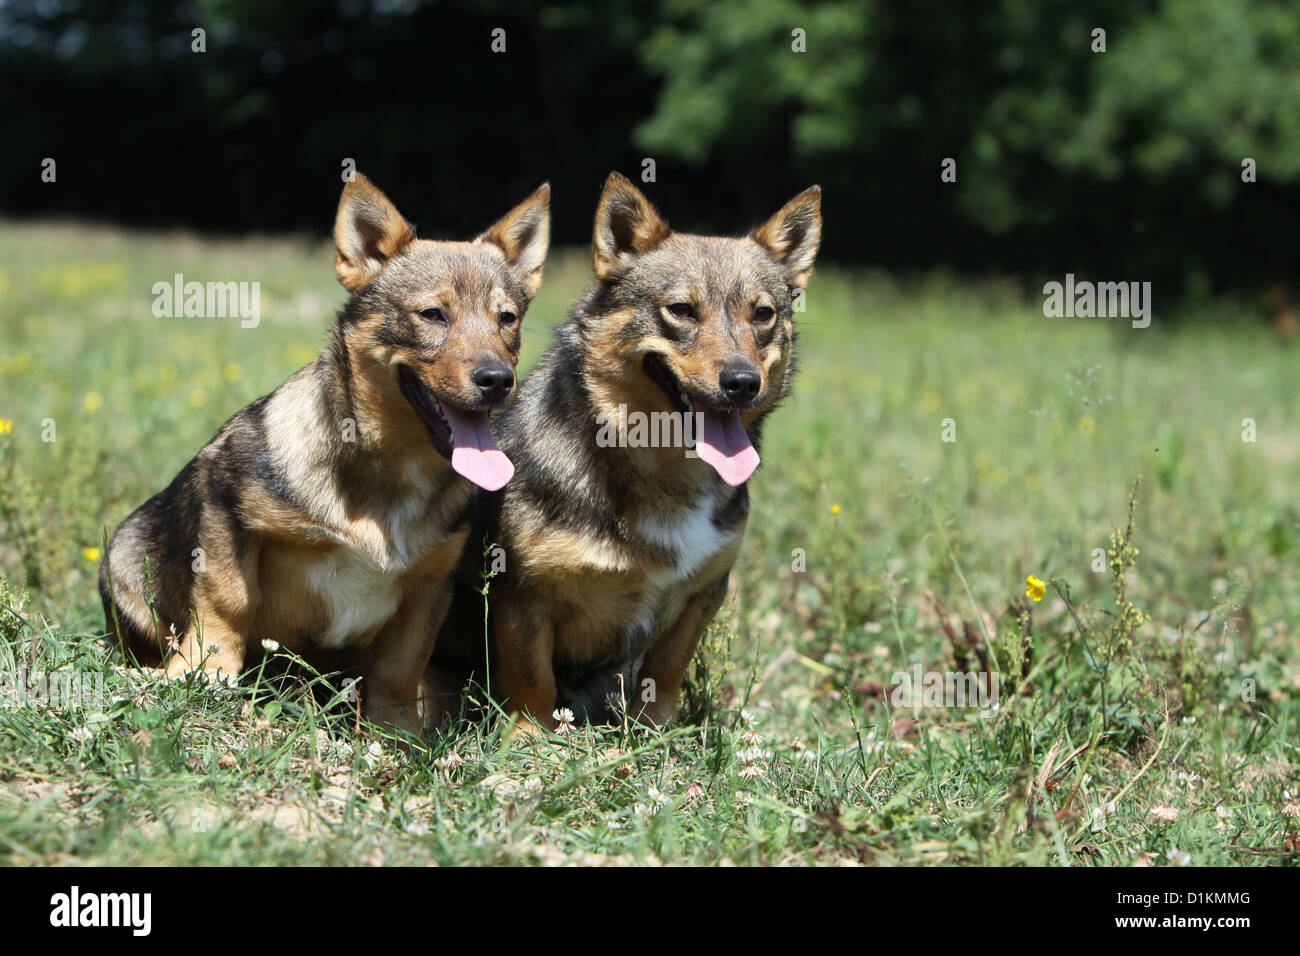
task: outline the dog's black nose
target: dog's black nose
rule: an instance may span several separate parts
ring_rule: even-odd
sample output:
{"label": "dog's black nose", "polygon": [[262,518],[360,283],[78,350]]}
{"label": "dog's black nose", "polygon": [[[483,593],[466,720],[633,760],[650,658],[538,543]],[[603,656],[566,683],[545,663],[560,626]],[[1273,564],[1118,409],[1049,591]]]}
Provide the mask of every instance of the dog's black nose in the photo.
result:
{"label": "dog's black nose", "polygon": [[509,394],[514,382],[514,372],[509,368],[503,365],[482,366],[474,370],[471,376],[472,380],[479,389],[484,401],[494,401],[503,398]]}
{"label": "dog's black nose", "polygon": [[758,372],[748,369],[732,369],[723,369],[720,375],[719,382],[721,389],[729,401],[736,404],[745,404],[751,401],[758,393],[761,387],[761,377]]}

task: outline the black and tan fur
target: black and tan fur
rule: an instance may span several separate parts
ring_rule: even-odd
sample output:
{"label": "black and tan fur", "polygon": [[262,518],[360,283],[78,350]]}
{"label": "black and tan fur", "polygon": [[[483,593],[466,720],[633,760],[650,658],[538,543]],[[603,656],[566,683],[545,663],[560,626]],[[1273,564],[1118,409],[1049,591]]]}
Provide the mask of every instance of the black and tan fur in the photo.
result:
{"label": "black and tan fur", "polygon": [[362,696],[369,716],[407,731],[416,731],[418,684],[449,602],[450,576],[467,538],[473,485],[450,468],[451,434],[441,413],[449,404],[476,416],[512,400],[522,317],[540,282],[549,237],[549,186],[543,187],[471,243],[419,240],[391,202],[359,174],[343,190],[335,226],[337,277],[350,294],[319,357],[272,392],[234,415],[170,484],[127,518],[112,539],[99,581],[109,631],[136,660],[179,676],[196,669],[233,679],[270,639],[311,659],[315,652],[341,655],[363,674]]}
{"label": "black and tan fur", "polygon": [[[659,725],[674,717],[683,678],[701,635],[721,605],[745,527],[749,503],[746,484],[731,488],[705,461],[686,456],[683,448],[609,448],[596,444],[598,414],[615,414],[619,404],[648,413],[682,411],[679,393],[710,407],[739,410],[745,432],[756,445],[763,419],[789,391],[792,375],[794,293],[807,283],[820,238],[820,189],[807,189],[744,239],[674,234],[641,193],[623,176],[612,174],[597,210],[593,253],[596,282],[557,332],[556,341],[521,388],[520,399],[498,422],[498,437],[517,470],[503,492],[482,496],[471,543],[463,558],[453,609],[440,635],[429,675],[429,687],[445,707],[469,669],[477,669],[483,640],[480,535],[504,547],[505,571],[490,582],[491,682],[510,708],[549,728],[557,705],[571,708],[579,718],[602,716],[607,694],[623,692],[632,712]],[[757,376],[757,391],[741,402],[723,392],[721,375],[740,369]]]}

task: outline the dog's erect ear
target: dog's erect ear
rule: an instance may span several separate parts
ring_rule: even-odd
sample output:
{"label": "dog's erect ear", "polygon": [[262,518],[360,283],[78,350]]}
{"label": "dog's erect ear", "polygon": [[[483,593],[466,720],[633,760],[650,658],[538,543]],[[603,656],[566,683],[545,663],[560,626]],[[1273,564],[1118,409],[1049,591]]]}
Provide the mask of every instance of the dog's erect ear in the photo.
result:
{"label": "dog's erect ear", "polygon": [[502,250],[510,267],[520,278],[530,299],[534,296],[541,283],[544,264],[549,245],[550,213],[550,183],[544,183],[535,192],[482,234],[475,241],[493,244]]}
{"label": "dog's erect ear", "polygon": [[337,213],[334,232],[336,244],[336,275],[343,286],[350,292],[356,292],[368,285],[382,270],[389,260],[415,239],[415,235],[404,218],[382,192],[360,173],[354,173],[354,178],[345,185]]}
{"label": "dog's erect ear", "polygon": [[593,246],[593,265],[596,276],[603,281],[608,279],[627,266],[631,259],[655,247],[670,235],[670,229],[643,194],[627,178],[614,171],[607,179],[596,213]]}
{"label": "dog's erect ear", "polygon": [[765,223],[751,233],[751,238],[760,244],[776,261],[784,266],[790,286],[805,289],[819,247],[822,221],[820,208],[821,190],[819,186],[812,186],[793,198]]}

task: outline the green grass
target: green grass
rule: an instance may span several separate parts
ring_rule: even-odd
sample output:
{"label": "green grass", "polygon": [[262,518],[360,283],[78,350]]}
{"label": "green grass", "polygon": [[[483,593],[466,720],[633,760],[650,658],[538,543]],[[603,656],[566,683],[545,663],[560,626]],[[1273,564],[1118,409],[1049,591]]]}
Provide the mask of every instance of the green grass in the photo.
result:
{"label": "green grass", "polygon": [[[342,704],[327,708],[298,681],[272,683],[253,674],[236,690],[164,682],[123,668],[101,643],[94,549],[131,509],[164,485],[228,416],[311,359],[343,295],[332,277],[332,250],[315,240],[215,241],[77,227],[7,224],[0,241],[0,569],[8,581],[0,610],[0,675],[30,670],[102,680],[107,698],[81,707],[0,707],[0,856],[15,864],[660,862],[1131,865],[1279,863],[1297,861],[1300,669],[1300,423],[1296,355],[1242,304],[1207,304],[1194,322],[1132,330],[1122,320],[1049,320],[1012,286],[818,271],[800,324],[800,371],[794,396],[769,421],[750,525],[729,598],[696,665],[682,726],[661,735],[634,727],[585,728],[531,745],[511,741],[491,719],[404,756]],[[262,282],[262,323],[152,317],[150,287],[179,271],[188,279]],[[889,698],[897,670],[980,670],[982,654],[1004,691],[995,713],[952,707],[895,708]],[[586,254],[556,255],[524,328],[529,362],[586,280]],[[1028,574],[1050,582],[1039,604],[1024,597]],[[1131,488],[1140,475],[1134,532],[1126,539]],[[1242,442],[1244,418],[1255,420],[1258,441]],[[940,441],[950,417],[957,441]]]}

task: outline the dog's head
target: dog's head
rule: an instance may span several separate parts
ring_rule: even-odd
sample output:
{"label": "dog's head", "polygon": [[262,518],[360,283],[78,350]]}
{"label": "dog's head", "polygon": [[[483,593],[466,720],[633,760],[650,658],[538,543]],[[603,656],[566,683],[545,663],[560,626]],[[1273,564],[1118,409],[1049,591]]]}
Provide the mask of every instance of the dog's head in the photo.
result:
{"label": "dog's head", "polygon": [[516,392],[515,366],[519,356],[521,319],[540,284],[549,240],[549,185],[544,185],[472,242],[418,240],[405,219],[381,191],[359,173],[344,188],[335,223],[336,275],[352,297],[342,316],[351,354],[366,366],[362,369],[378,403],[419,419],[435,448],[466,478],[492,491],[504,485],[514,471],[508,459],[495,447],[488,425],[488,412],[511,402]]}
{"label": "dog's head", "polygon": [[642,193],[626,178],[616,173],[609,176],[596,215],[592,260],[599,285],[591,298],[596,313],[587,334],[591,372],[599,404],[626,403],[630,409],[695,413],[698,424],[697,451],[729,484],[742,484],[758,465],[758,456],[747,433],[787,392],[792,374],[793,318],[795,294],[806,286],[819,245],[821,228],[820,187],[806,189],[743,239],[674,234]]}

